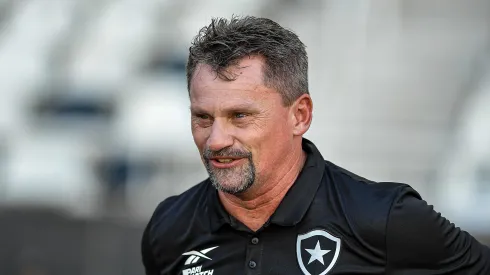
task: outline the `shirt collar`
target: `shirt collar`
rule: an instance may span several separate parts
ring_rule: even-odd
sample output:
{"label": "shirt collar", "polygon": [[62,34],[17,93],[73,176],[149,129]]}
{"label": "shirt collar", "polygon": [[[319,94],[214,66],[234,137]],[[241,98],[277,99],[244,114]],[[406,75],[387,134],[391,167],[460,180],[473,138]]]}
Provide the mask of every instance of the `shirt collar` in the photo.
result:
{"label": "shirt collar", "polygon": [[[314,198],[322,179],[325,168],[325,161],[321,154],[313,143],[305,138],[303,138],[302,145],[303,151],[306,152],[307,158],[303,167],[295,182],[283,199],[276,210],[271,217],[268,223],[284,226],[293,226],[299,223],[305,215]],[[235,228],[238,222],[235,218],[228,214],[222,205],[216,190],[208,180],[208,198],[210,205],[211,213],[208,213],[210,220],[211,230],[215,231],[225,224],[229,224]]]}

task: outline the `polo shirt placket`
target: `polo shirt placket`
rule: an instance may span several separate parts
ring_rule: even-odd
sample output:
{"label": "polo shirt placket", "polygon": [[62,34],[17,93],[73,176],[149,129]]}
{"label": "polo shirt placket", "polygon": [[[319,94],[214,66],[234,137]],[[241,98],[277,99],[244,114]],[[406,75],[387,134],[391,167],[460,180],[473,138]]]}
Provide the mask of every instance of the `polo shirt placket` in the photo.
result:
{"label": "polo shirt placket", "polygon": [[246,259],[246,268],[243,270],[247,270],[246,274],[249,275],[256,275],[260,274],[261,263],[262,257],[263,245],[260,241],[258,237],[254,236],[250,238],[250,241],[247,246]]}

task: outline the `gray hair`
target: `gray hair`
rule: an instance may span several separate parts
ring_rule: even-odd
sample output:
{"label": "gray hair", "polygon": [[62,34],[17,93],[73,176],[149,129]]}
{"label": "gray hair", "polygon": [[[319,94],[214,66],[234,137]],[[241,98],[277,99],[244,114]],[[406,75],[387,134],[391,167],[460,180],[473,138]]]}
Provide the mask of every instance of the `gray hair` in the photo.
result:
{"label": "gray hair", "polygon": [[237,77],[226,70],[231,66],[237,65],[240,60],[247,56],[260,56],[265,58],[264,73],[264,85],[276,89],[282,96],[284,105],[289,106],[299,97],[304,94],[309,94],[308,87],[308,60],[305,46],[295,33],[282,27],[277,23],[269,19],[250,16],[240,18],[234,16],[229,20],[222,18],[213,18],[209,26],[202,28],[194,39],[189,50],[189,55],[187,65],[187,84],[189,93],[192,78],[198,64],[210,65],[220,79],[232,81]]}

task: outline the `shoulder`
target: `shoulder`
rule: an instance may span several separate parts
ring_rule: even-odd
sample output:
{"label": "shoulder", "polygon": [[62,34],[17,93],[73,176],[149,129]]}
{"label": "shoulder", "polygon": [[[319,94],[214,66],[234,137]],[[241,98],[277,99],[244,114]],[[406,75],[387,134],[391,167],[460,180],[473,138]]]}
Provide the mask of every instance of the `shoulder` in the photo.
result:
{"label": "shoulder", "polygon": [[[175,258],[168,253],[180,253],[179,247],[185,248],[186,242],[191,239],[186,235],[190,234],[195,235],[209,227],[207,221],[204,217],[207,217],[206,213],[208,211],[208,204],[209,182],[205,180],[179,195],[166,198],[156,208],[146,228],[147,241],[153,255],[158,255],[170,258]],[[165,262],[164,258],[158,259],[157,257],[156,262]]]}
{"label": "shoulder", "polygon": [[207,209],[207,197],[209,184],[206,180],[196,185],[179,195],[169,197],[162,201],[156,208],[153,214],[150,222],[151,224],[150,233],[156,233],[160,230],[173,231],[178,231],[179,228],[186,227],[196,218],[196,213]]}
{"label": "shoulder", "polygon": [[415,198],[420,198],[419,194],[407,184],[394,182],[377,182],[364,178],[334,164],[327,161],[324,178],[324,185],[325,195],[334,201],[338,201],[336,206],[341,212],[345,222],[351,233],[359,237],[359,241],[368,243],[381,254],[385,254],[386,240],[386,230],[392,208],[400,198],[407,196],[411,196]]}
{"label": "shoulder", "polygon": [[339,197],[347,202],[349,206],[353,207],[357,210],[373,211],[378,214],[382,211],[387,215],[396,200],[400,197],[408,195],[420,198],[419,194],[407,184],[395,182],[378,182],[364,178],[330,162],[326,161],[325,177],[324,181],[332,189],[337,192]]}

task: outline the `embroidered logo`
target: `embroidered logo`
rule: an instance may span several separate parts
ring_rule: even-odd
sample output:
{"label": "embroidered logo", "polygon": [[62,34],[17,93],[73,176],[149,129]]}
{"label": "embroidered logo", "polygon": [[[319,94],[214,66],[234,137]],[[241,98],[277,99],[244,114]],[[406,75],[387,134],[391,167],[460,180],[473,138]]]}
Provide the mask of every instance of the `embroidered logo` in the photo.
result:
{"label": "embroidered logo", "polygon": [[315,230],[307,233],[298,235],[297,239],[296,250],[298,263],[302,271],[306,275],[325,275],[332,269],[337,261],[340,252],[341,240],[338,238],[323,230]]}

